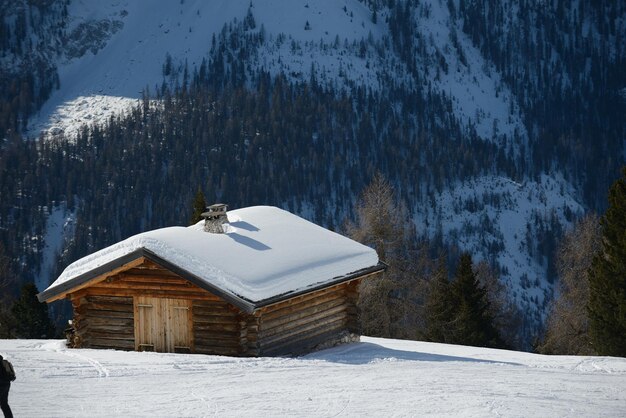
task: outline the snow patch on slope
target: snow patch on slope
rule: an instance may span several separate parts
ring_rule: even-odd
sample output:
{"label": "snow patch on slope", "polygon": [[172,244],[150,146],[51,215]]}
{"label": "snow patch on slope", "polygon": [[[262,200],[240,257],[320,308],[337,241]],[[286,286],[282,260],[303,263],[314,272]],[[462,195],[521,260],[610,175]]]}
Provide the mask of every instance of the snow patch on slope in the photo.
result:
{"label": "snow patch on slope", "polygon": [[[70,4],[68,30],[70,34],[77,33],[73,49],[58,63],[61,86],[29,123],[30,136],[37,137],[41,132],[74,134],[82,123],[101,123],[127,106],[132,106],[146,88],[153,91],[163,83],[163,64],[168,53],[178,65],[188,64],[190,71],[207,58],[214,36],[219,36],[225,25],[242,22],[251,12],[258,31],[263,31],[267,40],[245,64],[251,69],[264,69],[274,75],[284,74],[293,81],[309,81],[313,71],[319,84],[334,84],[338,88],[362,86],[378,91],[388,88],[390,82],[411,90],[417,82],[389,44],[390,30],[386,21],[390,10],[383,8],[379,9],[377,23],[372,23],[372,12],[365,4],[355,0],[340,2],[271,0],[255,3],[248,0],[221,0],[174,2],[164,0],[148,1],[110,0],[96,3],[78,0]],[[428,1],[420,3],[416,24],[420,42],[425,46],[418,55],[421,82],[427,82],[433,90],[450,98],[455,117],[469,129],[474,129],[481,138],[501,143],[516,136],[517,142],[525,142],[527,136],[515,98],[467,37],[452,20],[445,2]],[[97,27],[94,35],[84,28]]]}
{"label": "snow patch on slope", "polygon": [[94,94],[89,96],[82,96],[64,103],[63,105],[57,107],[47,116],[45,120],[38,119],[32,120],[30,131],[34,133],[41,132],[45,137],[52,138],[61,134],[69,138],[74,138],[85,126],[96,125],[103,125],[110,117],[122,115],[131,108],[139,104],[139,99],[126,97],[101,95]]}
{"label": "snow patch on slope", "polygon": [[[415,221],[419,229],[425,226],[425,232],[431,236],[441,235],[447,243],[455,245],[477,256],[477,259],[486,259],[501,266],[503,279],[520,306],[529,307],[543,317],[546,313],[546,305],[552,293],[552,286],[547,280],[548,260],[535,256],[534,239],[540,229],[556,223],[564,227],[569,227],[574,217],[583,213],[584,209],[578,202],[573,189],[565,186],[567,182],[561,177],[548,176],[544,174],[536,180],[517,183],[505,177],[485,176],[464,182],[459,182],[437,196],[432,204],[416,208]],[[490,258],[488,250],[498,255]]]}
{"label": "snow patch on slope", "polygon": [[[419,56],[424,69],[426,79],[431,82],[434,89],[452,99],[455,116],[466,126],[473,126],[480,137],[486,140],[493,140],[503,145],[505,134],[510,143],[520,147],[520,140],[527,141],[527,134],[515,97],[501,79],[494,66],[488,63],[457,23],[453,21],[446,2],[432,0],[421,2],[419,9],[419,16],[416,23],[421,42],[426,45],[425,54]],[[443,63],[445,70],[438,70]],[[511,141],[516,134],[518,141]]]}
{"label": "snow patch on slope", "polygon": [[[83,55],[73,54],[58,62],[61,88],[55,92],[29,124],[29,136],[36,137],[43,131],[76,133],[81,123],[101,122],[120,111],[122,103],[132,106],[146,88],[153,91],[164,82],[162,69],[167,53],[178,62],[187,64],[190,70],[199,65],[208,56],[213,36],[219,34],[226,24],[244,19],[251,4],[257,27],[263,26],[268,36],[276,37],[280,34],[288,34],[294,42],[334,42],[336,38],[347,42],[359,41],[372,33],[373,39],[380,39],[385,32],[385,27],[370,22],[368,9],[357,0],[348,0],[345,13],[342,3],[311,0],[305,3],[282,0],[267,0],[257,4],[248,0],[218,0],[174,2],[167,0],[138,1],[112,0],[97,2],[78,0],[70,3],[68,31],[97,22],[111,22],[111,29],[95,40],[96,47],[82,49]],[[269,70],[285,70],[289,74],[310,74],[311,62],[318,62],[337,78],[340,68],[357,75],[366,83],[371,76],[363,59],[351,67],[350,60],[311,50],[303,54],[291,49],[291,44],[287,43],[264,61]],[[78,113],[73,113],[78,103],[85,103]],[[343,59],[345,66],[338,65]],[[84,118],[91,113],[91,119]]]}
{"label": "snow patch on slope", "polygon": [[76,218],[76,211],[70,211],[64,203],[53,207],[46,221],[46,231],[44,237],[44,247],[38,274],[35,279],[35,284],[40,291],[48,287],[55,272],[56,264],[58,257],[66,246],[68,241],[74,234]]}

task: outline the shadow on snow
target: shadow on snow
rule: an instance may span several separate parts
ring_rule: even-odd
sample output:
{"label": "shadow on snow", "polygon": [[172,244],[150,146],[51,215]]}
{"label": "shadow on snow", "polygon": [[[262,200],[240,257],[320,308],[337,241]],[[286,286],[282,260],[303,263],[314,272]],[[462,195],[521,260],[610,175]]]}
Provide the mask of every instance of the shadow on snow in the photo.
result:
{"label": "shadow on snow", "polygon": [[317,352],[300,357],[304,359],[315,359],[344,364],[366,364],[379,361],[392,361],[397,360],[412,361],[435,362],[463,362],[513,365],[520,366],[521,364],[512,362],[478,359],[459,356],[454,356],[421,352],[406,351],[388,348],[372,343],[361,342],[341,346]]}

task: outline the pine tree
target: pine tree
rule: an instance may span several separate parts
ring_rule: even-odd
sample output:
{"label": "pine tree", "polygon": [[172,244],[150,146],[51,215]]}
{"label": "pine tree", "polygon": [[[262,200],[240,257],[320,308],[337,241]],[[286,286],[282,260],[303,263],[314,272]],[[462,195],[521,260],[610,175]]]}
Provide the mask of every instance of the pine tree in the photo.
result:
{"label": "pine tree", "polygon": [[36,286],[32,283],[27,283],[22,288],[20,296],[14,303],[11,309],[14,323],[14,331],[13,333],[16,338],[52,338],[55,334],[55,329],[49,318],[47,304],[39,302],[36,296],[38,292]]}
{"label": "pine tree", "polygon": [[11,338],[12,317],[8,308],[14,297],[13,290],[15,283],[15,275],[11,268],[10,259],[6,254],[4,245],[0,241],[0,339]]}
{"label": "pine tree", "polygon": [[626,167],[623,167],[623,177],[617,180],[610,188],[608,197],[609,207],[601,220],[602,234],[602,249],[599,255],[594,258],[589,276],[589,330],[593,346],[599,355],[626,356]]}
{"label": "pine tree", "polygon": [[424,307],[427,324],[426,325],[425,336],[429,341],[446,343],[450,341],[450,327],[454,317],[454,307],[451,292],[451,285],[448,279],[448,271],[445,264],[445,258],[441,257],[438,268],[434,276],[430,281],[428,291],[428,296]]}
{"label": "pine tree", "polygon": [[492,318],[489,313],[489,303],[486,290],[479,283],[473,270],[472,259],[468,253],[461,254],[452,288],[453,302],[456,312],[452,326],[452,343],[476,346],[500,346],[500,340],[497,332],[494,327]]}
{"label": "pine tree", "polygon": [[190,222],[191,226],[202,220],[201,214],[206,211],[207,204],[204,195],[199,188],[192,203],[192,216]]}

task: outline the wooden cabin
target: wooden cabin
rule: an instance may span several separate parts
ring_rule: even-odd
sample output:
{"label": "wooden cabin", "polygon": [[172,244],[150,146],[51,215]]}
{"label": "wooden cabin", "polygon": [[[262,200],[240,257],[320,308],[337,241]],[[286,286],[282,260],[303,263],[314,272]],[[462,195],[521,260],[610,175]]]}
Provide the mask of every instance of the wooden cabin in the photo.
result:
{"label": "wooden cabin", "polygon": [[64,298],[71,300],[73,308],[73,332],[69,344],[74,347],[166,352],[214,354],[234,356],[296,355],[336,344],[358,340],[357,304],[359,284],[364,278],[381,272],[384,268],[374,250],[311,223],[288,212],[272,207],[251,207],[226,213],[225,205],[214,205],[204,214],[205,222],[186,228],[180,227],[166,228],[137,235],[86,257],[70,265],[52,285],[38,296],[41,301],[50,302]]}

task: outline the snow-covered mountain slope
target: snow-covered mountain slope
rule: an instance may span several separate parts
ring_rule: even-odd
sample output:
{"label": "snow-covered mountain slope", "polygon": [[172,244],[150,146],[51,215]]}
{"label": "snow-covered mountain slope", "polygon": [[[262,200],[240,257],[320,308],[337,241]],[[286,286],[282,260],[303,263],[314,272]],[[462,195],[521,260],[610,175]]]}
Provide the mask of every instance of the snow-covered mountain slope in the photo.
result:
{"label": "snow-covered mountain slope", "polygon": [[[62,132],[71,138],[84,124],[100,123],[138,103],[144,90],[155,91],[163,82],[180,83],[186,66],[190,72],[199,66],[222,36],[231,36],[226,28],[243,24],[244,33],[262,36],[242,63],[249,75],[263,69],[273,75],[283,74],[293,82],[307,82],[314,78],[318,83],[348,90],[362,85],[375,92],[386,91],[392,87],[406,90],[419,89],[424,95],[440,97],[449,102],[450,113],[440,117],[459,124],[467,133],[494,143],[512,155],[520,155],[529,141],[517,99],[502,81],[494,66],[487,61],[462,30],[460,22],[452,17],[449,5],[439,1],[425,1],[406,12],[384,7],[373,9],[366,2],[347,0],[341,2],[272,0],[257,2],[246,0],[145,1],[113,0],[97,2],[74,0],[69,3],[64,46],[57,58],[60,86],[29,123],[31,137],[43,131],[54,135]],[[543,318],[552,285],[545,280],[549,262],[537,248],[537,231],[551,222],[559,227],[568,227],[573,215],[581,213],[583,209],[573,188],[560,175],[546,176],[518,185],[500,175],[488,175],[439,190],[435,198],[416,200],[412,209],[418,231],[433,236],[440,234],[445,242],[472,252],[476,258],[489,259],[501,267],[502,276],[520,305],[538,319]],[[60,250],[51,233],[38,281],[43,285],[53,269],[51,261]],[[404,41],[407,57],[401,57],[391,40],[400,23],[412,28]],[[233,49],[247,40],[243,37],[227,44]]]}
{"label": "snow-covered mountain slope", "polygon": [[[417,112],[429,115],[428,109],[445,109],[422,123],[427,127],[407,124],[410,134],[447,136],[451,130],[493,144],[517,166],[508,170],[494,167],[499,156],[493,155],[493,161],[475,163],[472,149],[467,150],[467,162],[484,165],[475,169],[471,179],[435,166],[426,169],[440,172],[441,184],[425,183],[421,196],[407,196],[418,232],[471,252],[476,259],[488,259],[499,266],[502,279],[536,326],[545,315],[555,276],[552,261],[559,233],[586,209],[579,189],[570,184],[554,160],[558,152],[564,162],[571,150],[566,131],[557,146],[541,148],[555,133],[537,133],[546,127],[528,120],[533,99],[533,90],[519,89],[510,79],[523,80],[538,90],[541,86],[533,75],[553,79],[551,71],[561,71],[565,61],[575,61],[544,48],[551,57],[535,73],[522,62],[509,63],[498,48],[489,49],[487,40],[471,38],[466,27],[481,23],[461,16],[462,2],[431,0],[416,2],[391,2],[356,0],[331,1],[247,0],[134,0],[71,0],[68,5],[61,42],[51,33],[55,53],[45,55],[58,69],[60,86],[29,123],[29,136],[64,133],[70,139],[84,124],[101,123],[139,103],[144,90],[154,92],[164,83],[179,84],[204,61],[219,58],[222,50],[210,52],[215,46],[226,45],[234,60],[222,65],[240,65],[249,76],[263,70],[275,76],[281,74],[294,83],[318,83],[350,94],[360,88],[392,97],[397,90],[407,94],[400,100],[390,99],[393,118],[414,118]],[[43,286],[49,282],[58,247],[53,228],[49,227],[38,282]],[[313,202],[302,201],[300,214],[313,220]],[[569,171],[569,178],[585,179],[577,162]],[[523,25],[517,18],[503,18],[509,29]],[[527,45],[510,34],[504,45]],[[417,171],[409,181],[422,185],[424,174]],[[374,167],[395,178],[394,167]],[[568,91],[558,106],[563,107],[573,97]],[[347,209],[328,206],[326,215]],[[482,7],[489,2],[473,2],[465,8]],[[518,6],[500,6],[516,15]],[[531,39],[544,39],[547,35],[538,31]],[[387,134],[385,126],[377,126],[378,135]],[[575,81],[569,80],[558,91],[571,87]],[[412,190],[411,184],[400,184],[399,189]],[[502,172],[516,172],[514,181]],[[529,26],[537,11],[529,11]],[[391,134],[389,148],[395,147]],[[429,153],[426,145],[419,152]],[[568,34],[562,42],[571,42]]]}
{"label": "snow-covered mountain slope", "polygon": [[585,209],[576,201],[574,191],[566,188],[567,183],[561,178],[542,175],[539,180],[517,183],[505,177],[485,176],[464,182],[459,182],[443,192],[429,205],[417,206],[414,219],[419,228],[424,228],[429,236],[442,236],[449,244],[454,244],[480,258],[502,267],[501,277],[509,288],[511,294],[526,313],[534,315],[537,321],[541,321],[547,312],[546,307],[552,296],[552,286],[546,279],[546,272],[550,267],[543,251],[537,248],[545,238],[546,232],[555,233],[554,228],[570,227],[573,219],[583,213]]}
{"label": "snow-covered mountain slope", "polygon": [[[103,122],[110,116],[136,103],[144,89],[161,85],[164,76],[162,70],[168,54],[178,64],[186,62],[191,70],[208,56],[213,36],[219,34],[225,24],[244,20],[250,8],[258,26],[263,26],[267,35],[276,38],[281,34],[299,42],[318,42],[322,40],[330,45],[337,38],[342,42],[352,43],[362,40],[371,32],[376,40],[385,32],[383,26],[371,24],[368,9],[356,0],[348,0],[345,12],[343,3],[314,0],[304,3],[285,0],[265,1],[256,5],[248,0],[223,0],[171,2],[166,0],[150,1],[109,0],[96,3],[84,0],[75,0],[70,3],[67,32],[76,33],[75,44],[84,46],[64,55],[58,64],[61,85],[30,124],[30,134],[37,137],[42,129],[56,134],[62,131],[75,132],[82,123]],[[291,48],[291,42],[278,41],[268,48],[274,53],[262,60],[270,68],[296,74],[310,71],[312,61],[319,61],[321,53],[314,60]],[[340,71],[340,61],[352,61],[339,56],[327,60],[327,66],[335,75]],[[360,68],[361,80],[367,82],[371,77],[364,68]],[[104,27],[94,39],[94,27]],[[345,68],[351,72],[355,77],[355,68]]]}
{"label": "snow-covered mountain slope", "polygon": [[135,104],[146,88],[153,90],[163,82],[163,70],[167,55],[178,68],[186,63],[190,70],[197,67],[208,55],[213,39],[226,25],[244,21],[251,14],[253,27],[262,28],[265,40],[255,55],[244,64],[251,69],[264,69],[275,75],[282,72],[294,81],[309,81],[313,71],[319,83],[346,86],[363,85],[375,90],[387,89],[393,83],[409,89],[422,82],[435,92],[451,99],[455,118],[486,140],[506,141],[516,135],[523,140],[527,138],[515,98],[451,17],[447,6],[441,2],[426,2],[415,15],[417,31],[416,48],[420,48],[418,67],[423,79],[418,81],[389,46],[388,10],[381,9],[374,24],[371,9],[357,0],[348,0],[344,2],[271,0],[256,4],[247,0],[227,1],[223,0],[172,2],[163,0],[146,2],[112,0],[95,3],[82,0],[70,2],[67,30],[71,42],[57,62],[61,86],[30,122],[29,135],[38,136],[41,131],[73,134],[84,123],[101,122]]}
{"label": "snow-covered mountain slope", "polygon": [[42,340],[0,340],[0,352],[13,363],[18,378],[11,387],[9,400],[15,416],[39,417],[114,416],[390,416],[482,417],[487,416],[540,416],[615,417],[623,415],[626,398],[626,359],[604,357],[547,356],[509,351],[418,342],[363,337],[362,342],[329,349],[298,358],[235,358],[215,356],[126,352],[107,350],[66,349],[62,341]]}

